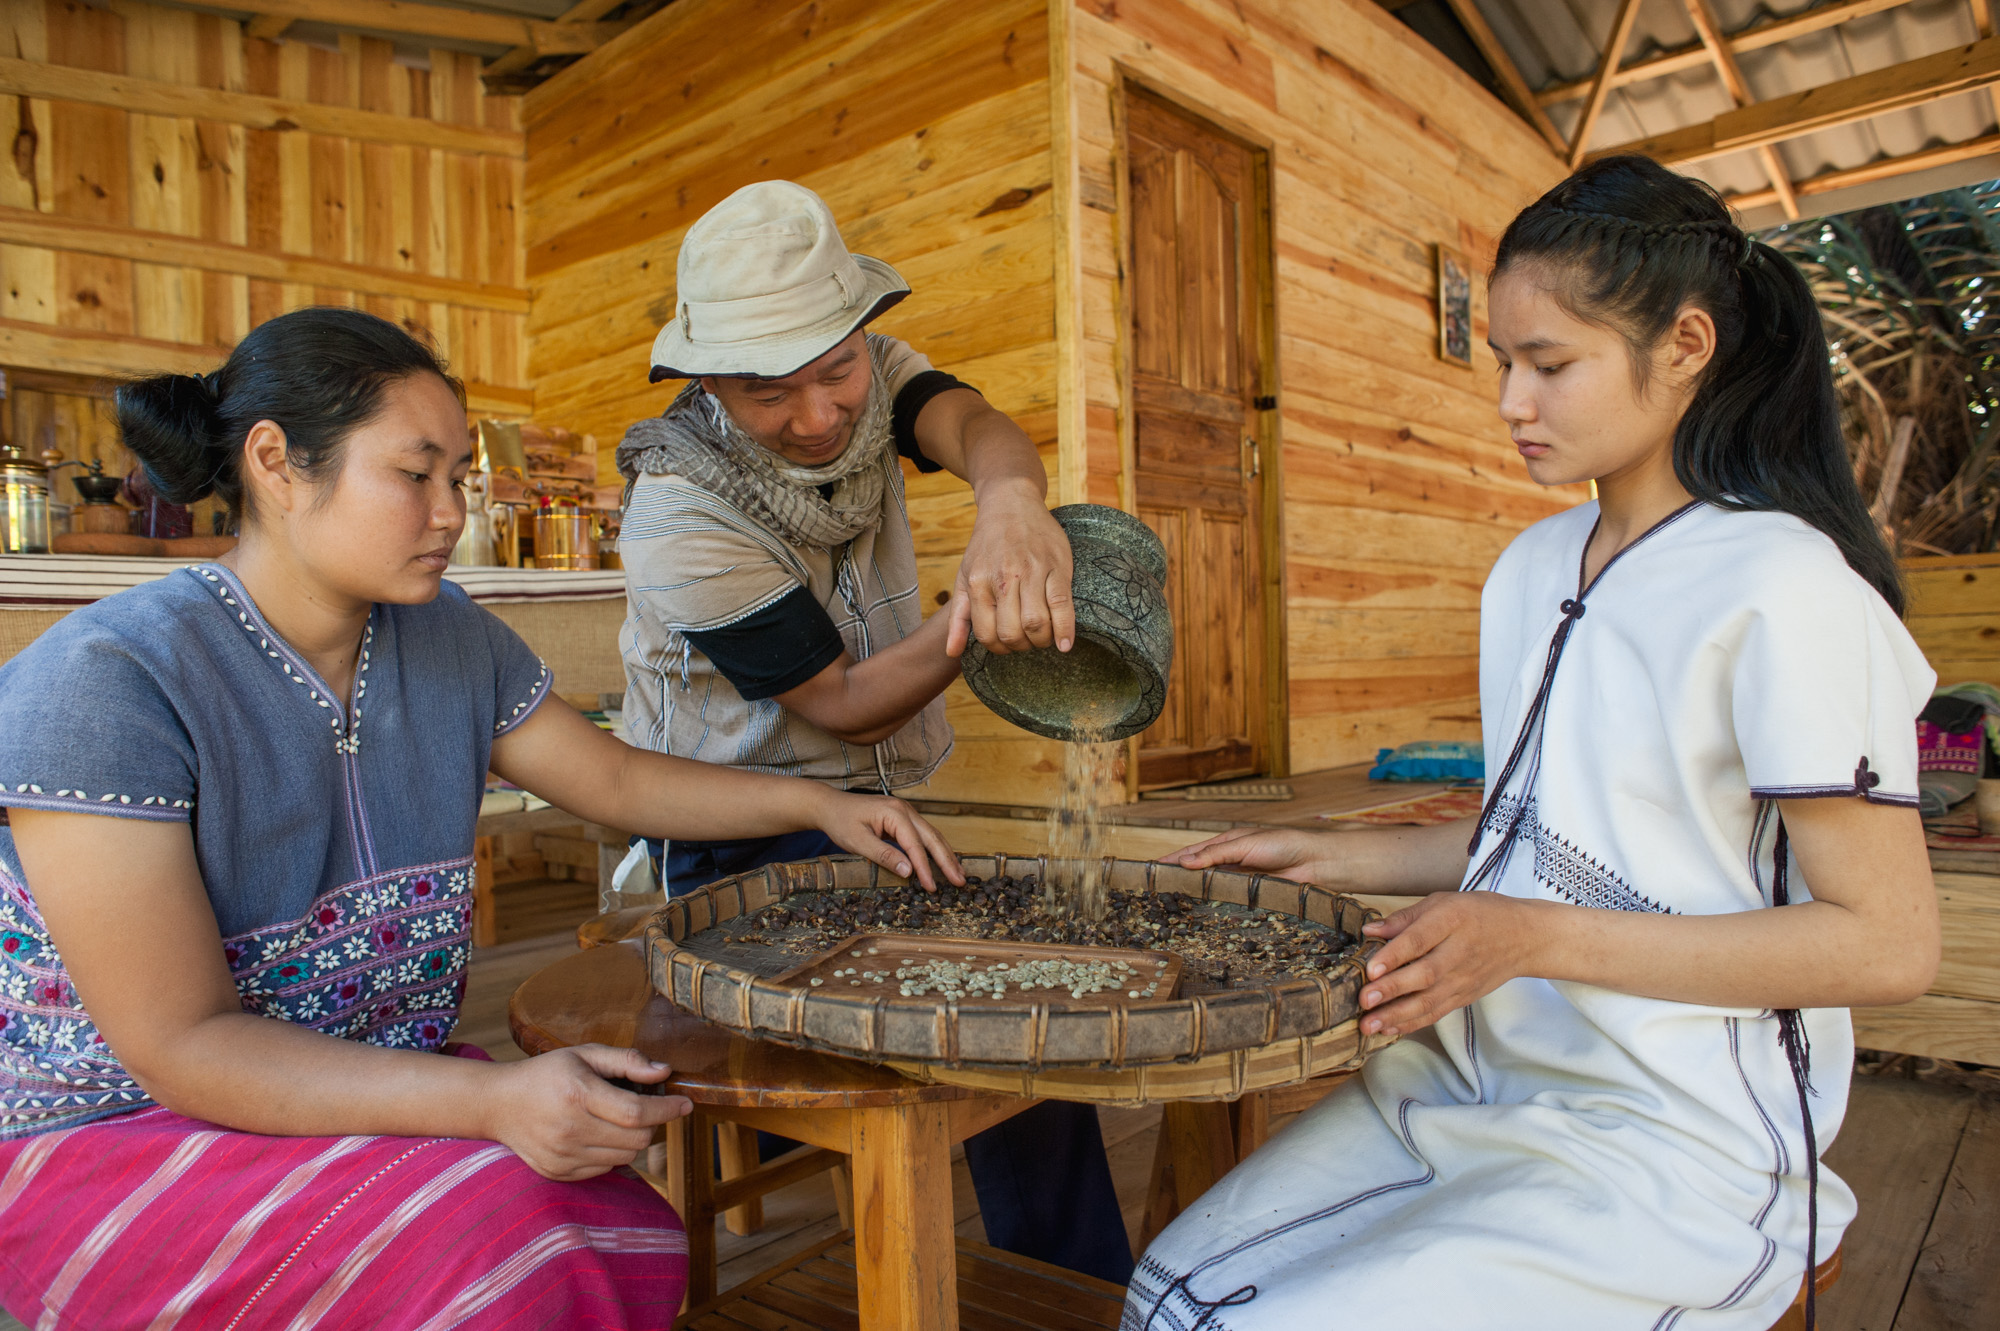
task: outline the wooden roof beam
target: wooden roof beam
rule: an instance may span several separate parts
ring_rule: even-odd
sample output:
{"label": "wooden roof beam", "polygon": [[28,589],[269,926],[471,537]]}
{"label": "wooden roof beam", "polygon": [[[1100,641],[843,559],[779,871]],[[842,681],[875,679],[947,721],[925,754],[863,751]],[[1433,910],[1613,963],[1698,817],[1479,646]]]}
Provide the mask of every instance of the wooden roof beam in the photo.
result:
{"label": "wooden roof beam", "polygon": [[[1732,54],[1739,55],[1906,4],[1909,0],[1839,0],[1728,36],[1727,44]],[[1612,87],[1694,69],[1711,62],[1712,58],[1703,43],[1698,41],[1619,68],[1611,77]],[[1548,85],[1534,94],[1543,108],[1587,96],[1597,75],[1587,79]]]}
{"label": "wooden roof beam", "polygon": [[[1701,40],[1708,51],[1719,75],[1736,106],[1748,106],[1756,100],[1733,53],[1729,48],[1708,0],[1685,0],[1687,10]],[[1787,171],[1775,145],[1764,145],[1758,152],[1766,174],[1787,218],[1795,220],[1800,217],[1799,205]]]}
{"label": "wooden roof beam", "polygon": [[449,6],[406,2],[402,0],[254,0],[255,25],[265,26],[277,22],[317,21],[343,27],[499,46],[509,46],[531,42],[531,20],[515,16],[470,11]]}
{"label": "wooden roof beam", "polygon": [[[552,22],[401,0],[257,0],[247,30],[251,36],[275,37],[296,21],[315,21],[346,28],[531,50],[538,56],[588,53],[629,26],[571,20],[567,14]],[[592,20],[615,6],[615,2],[598,5]]]}
{"label": "wooden roof beam", "polygon": [[1548,143],[1557,154],[1567,156],[1568,146],[1531,91],[1511,58],[1473,0],[1448,0],[1451,8],[1500,82],[1507,101]]}
{"label": "wooden roof beam", "polygon": [[[1881,159],[1858,167],[1834,170],[1794,183],[1797,197],[1807,198],[1987,156],[2000,155],[2000,132],[1971,140],[1932,148],[1901,156]],[[1768,189],[1729,196],[1727,202],[1741,212],[1779,202],[1776,191]]]}
{"label": "wooden roof beam", "polygon": [[1637,16],[1640,0],[1621,0],[1606,49],[1601,58],[1581,115],[1575,127],[1568,149],[1568,162],[1572,170],[1581,164],[1588,152],[1589,143],[1611,85],[1611,77],[1619,68]]}
{"label": "wooden roof beam", "polygon": [[[516,76],[545,56],[563,53],[545,49],[536,44],[522,44],[514,47],[491,62],[483,69],[481,77],[491,91],[504,87]],[[554,29],[582,28],[615,29],[612,35],[629,27],[630,23],[612,24],[597,23],[605,14],[618,7],[625,0],[580,0],[551,23],[543,26]],[[586,49],[594,49],[598,42]]]}
{"label": "wooden roof beam", "polygon": [[2000,37],[1991,37],[1972,44],[1879,69],[1804,91],[1738,108],[1705,122],[1607,148],[1591,157],[1637,152],[1667,164],[1691,162],[1763,146],[2000,83]]}
{"label": "wooden roof beam", "polygon": [[[1970,0],[1970,6],[1978,36],[1983,38],[1995,35],[1992,11],[1988,0]],[[1996,119],[2000,119],[2000,85],[1996,85],[1989,89],[1989,97],[1996,112]]]}
{"label": "wooden roof beam", "polygon": [[525,142],[522,133],[310,102],[227,91],[0,56],[0,94],[102,105],[137,113],[239,124],[250,128],[303,132],[368,141],[512,157],[525,157]]}

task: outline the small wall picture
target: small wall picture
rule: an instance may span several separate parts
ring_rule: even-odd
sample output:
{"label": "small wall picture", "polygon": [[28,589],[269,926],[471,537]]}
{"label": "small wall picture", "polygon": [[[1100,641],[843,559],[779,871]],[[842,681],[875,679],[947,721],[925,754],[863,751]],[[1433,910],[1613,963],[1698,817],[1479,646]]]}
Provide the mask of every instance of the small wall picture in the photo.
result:
{"label": "small wall picture", "polygon": [[1438,293],[1438,314],[1439,354],[1442,360],[1468,367],[1472,364],[1471,272],[1463,254],[1440,244],[1436,250]]}

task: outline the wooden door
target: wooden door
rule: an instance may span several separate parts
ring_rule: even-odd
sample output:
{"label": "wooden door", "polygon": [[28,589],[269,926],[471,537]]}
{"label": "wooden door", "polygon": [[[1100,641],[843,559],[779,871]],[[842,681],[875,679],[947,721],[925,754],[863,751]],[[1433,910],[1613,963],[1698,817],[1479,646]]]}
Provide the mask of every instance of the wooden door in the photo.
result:
{"label": "wooden door", "polygon": [[1177,110],[1133,90],[1127,104],[1130,235],[1131,375],[1137,511],[1167,546],[1177,650],[1164,714],[1140,739],[1139,785],[1152,788],[1254,774],[1267,770],[1262,518],[1255,408],[1260,379],[1256,350],[1260,312],[1255,152]]}

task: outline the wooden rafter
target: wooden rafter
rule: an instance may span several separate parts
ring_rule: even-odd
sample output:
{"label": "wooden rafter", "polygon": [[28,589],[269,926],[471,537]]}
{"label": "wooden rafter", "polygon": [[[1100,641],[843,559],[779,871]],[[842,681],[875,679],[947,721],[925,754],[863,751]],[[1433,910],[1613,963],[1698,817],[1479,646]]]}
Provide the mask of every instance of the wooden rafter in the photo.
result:
{"label": "wooden rafter", "polygon": [[1759,147],[2000,83],[2000,36],[1726,112],[1710,121],[1608,148],[1591,156],[1633,152],[1670,164],[1692,162]]}
{"label": "wooden rafter", "polygon": [[[482,71],[482,79],[490,85],[511,79],[545,56],[556,53],[531,44],[519,44],[495,59]],[[548,25],[554,28],[601,28],[615,26],[596,23],[625,0],[580,0]],[[622,29],[625,25],[615,25]]]}
{"label": "wooden rafter", "polygon": [[1620,6],[1607,44],[1568,148],[1568,160],[1572,169],[1581,164],[1588,151],[1589,143],[1605,100],[1610,90],[1612,77],[1620,67],[1624,51],[1637,17],[1640,0],[1620,0]]}
{"label": "wooden rafter", "polygon": [[317,103],[227,91],[0,56],[0,94],[110,106],[137,113],[234,123],[252,128],[304,132],[377,142],[513,157],[525,156],[524,136],[516,131],[490,129]]}
{"label": "wooden rafter", "polygon": [[[1708,0],[1685,0],[1687,10],[1700,38],[1710,55],[1719,76],[1737,107],[1747,106],[1756,100],[1724,35]],[[1767,144],[1757,150],[1765,172],[1787,218],[1795,221],[1801,215],[1788,173],[1775,145]]]}
{"label": "wooden rafter", "polygon": [[1568,146],[1531,91],[1511,58],[1473,0],[1448,0],[1451,8],[1500,82],[1507,101],[1549,144],[1557,154],[1568,155]]}
{"label": "wooden rafter", "polygon": [[[1970,6],[1977,33],[1982,38],[1995,35],[1992,11],[1988,0],[1970,0]],[[2000,84],[1989,89],[1989,96],[1996,114],[1996,119],[2000,121]]]}
{"label": "wooden rafter", "polygon": [[247,30],[251,36],[276,37],[295,21],[316,21],[353,29],[399,33],[414,36],[512,48],[527,47],[542,55],[576,54],[588,51],[622,30],[622,25],[545,21],[434,4],[406,3],[402,0],[249,0],[255,11]]}
{"label": "wooden rafter", "polygon": [[[1811,197],[1987,156],[2000,155],[2000,132],[1975,139],[1875,161],[1859,167],[1829,171],[1794,183],[1794,191],[1798,197]],[[1731,196],[1727,201],[1735,208],[1745,211],[1779,202],[1776,192],[1768,189]]]}
{"label": "wooden rafter", "polygon": [[[1728,36],[1727,44],[1732,54],[1739,55],[1903,5],[1909,0],[1838,0]],[[1712,59],[1704,44],[1698,41],[1619,68],[1612,75],[1611,86],[1615,87],[1701,67]],[[1587,96],[1596,78],[1594,73],[1590,78],[1548,86],[1536,92],[1536,100],[1545,107]]]}

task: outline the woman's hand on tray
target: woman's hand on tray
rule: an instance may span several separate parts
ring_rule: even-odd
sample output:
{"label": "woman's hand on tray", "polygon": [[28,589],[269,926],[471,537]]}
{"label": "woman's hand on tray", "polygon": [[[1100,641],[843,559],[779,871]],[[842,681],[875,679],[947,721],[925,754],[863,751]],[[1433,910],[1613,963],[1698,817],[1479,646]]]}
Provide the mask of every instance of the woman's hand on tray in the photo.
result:
{"label": "woman's hand on tray", "polygon": [[1159,858],[1161,862],[1191,869],[1219,867],[1241,869],[1308,883],[1325,883],[1331,875],[1327,851],[1331,848],[1326,834],[1286,828],[1237,827]]}
{"label": "woman's hand on tray", "polygon": [[943,836],[908,803],[895,797],[846,793],[824,788],[825,796],[815,825],[840,846],[899,876],[914,879],[927,891],[936,891],[938,871],[954,885],[964,885],[965,879],[961,864]]}
{"label": "woman's hand on tray", "polygon": [[1439,892],[1364,927],[1366,937],[1388,941],[1369,961],[1360,997],[1362,1034],[1395,1037],[1427,1028],[1448,1013],[1481,998],[1515,977],[1533,973],[1539,927],[1534,916],[1548,905],[1485,892]]}
{"label": "woman's hand on tray", "polygon": [[1456,890],[1466,872],[1470,819],[1428,826],[1367,828],[1335,832],[1279,827],[1237,827],[1163,857],[1161,861],[1189,869],[1228,868],[1277,876],[1344,892],[1412,896]]}
{"label": "woman's hand on tray", "polygon": [[506,1067],[504,1088],[494,1102],[491,1138],[510,1148],[537,1173],[556,1181],[581,1181],[632,1163],[650,1144],[654,1129],[692,1112],[688,1098],[620,1087],[610,1079],[619,1078],[640,1088],[657,1087],[671,1075],[668,1065],[649,1061],[635,1050],[587,1044],[552,1051]]}

